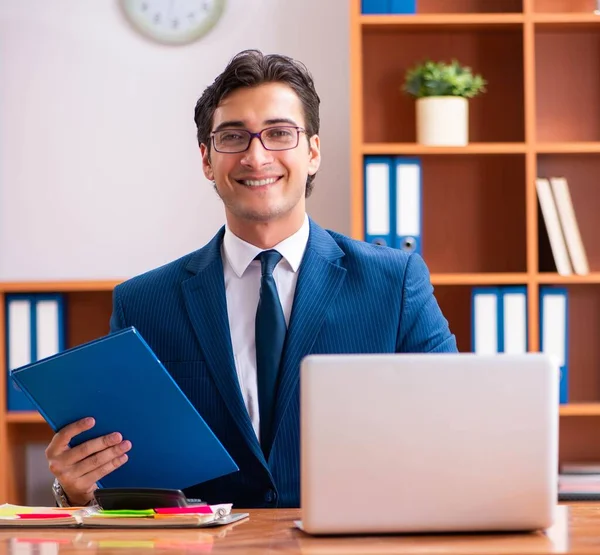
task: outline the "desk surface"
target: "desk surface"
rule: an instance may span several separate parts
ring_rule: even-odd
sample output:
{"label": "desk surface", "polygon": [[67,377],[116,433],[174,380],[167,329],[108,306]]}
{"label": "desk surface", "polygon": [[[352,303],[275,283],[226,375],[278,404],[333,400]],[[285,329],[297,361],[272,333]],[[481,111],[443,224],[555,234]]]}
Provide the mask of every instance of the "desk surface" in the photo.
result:
{"label": "desk surface", "polygon": [[586,504],[569,504],[563,517],[549,533],[476,535],[400,536],[345,537],[337,538],[313,538],[295,528],[293,521],[300,518],[300,510],[251,510],[249,519],[222,528],[189,530],[98,530],[20,529],[0,530],[0,555],[19,555],[27,553],[40,553],[45,555],[91,553],[106,555],[133,553],[139,554],[146,553],[176,554],[205,553],[217,554],[228,553],[258,554],[271,553],[334,554],[385,553],[453,553],[484,554],[517,553],[521,554],[572,553],[600,553],[600,503]]}

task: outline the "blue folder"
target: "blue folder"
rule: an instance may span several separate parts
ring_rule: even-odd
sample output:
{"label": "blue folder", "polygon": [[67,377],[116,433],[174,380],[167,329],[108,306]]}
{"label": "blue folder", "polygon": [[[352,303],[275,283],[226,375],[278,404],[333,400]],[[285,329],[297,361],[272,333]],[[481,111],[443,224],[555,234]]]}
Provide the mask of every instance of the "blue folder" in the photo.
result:
{"label": "blue folder", "polygon": [[11,371],[12,377],[26,394],[54,431],[84,417],[91,416],[97,421],[93,428],[75,437],[71,443],[72,448],[89,439],[119,431],[124,438],[132,442],[127,462],[97,483],[102,487],[146,487],[182,489],[240,470],[232,458],[135,328],[131,327]]}
{"label": "blue folder", "polygon": [[361,5],[361,13],[366,14],[412,14],[416,13],[416,0],[362,0]]}

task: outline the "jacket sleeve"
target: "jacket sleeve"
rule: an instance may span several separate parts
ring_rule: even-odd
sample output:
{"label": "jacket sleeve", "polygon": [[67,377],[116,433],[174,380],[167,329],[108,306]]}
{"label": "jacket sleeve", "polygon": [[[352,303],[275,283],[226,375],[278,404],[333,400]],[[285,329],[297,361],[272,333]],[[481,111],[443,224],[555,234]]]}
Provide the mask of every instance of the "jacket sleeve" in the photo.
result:
{"label": "jacket sleeve", "polygon": [[126,327],[125,319],[119,293],[119,285],[113,289],[112,303],[113,307],[112,310],[112,314],[110,320],[110,333],[113,333],[117,331]]}
{"label": "jacket sleeve", "polygon": [[429,271],[423,259],[417,254],[412,254],[408,260],[403,285],[401,313],[396,345],[396,352],[418,353],[439,352],[458,352],[455,336],[450,331],[448,322],[442,313],[433,292]]}

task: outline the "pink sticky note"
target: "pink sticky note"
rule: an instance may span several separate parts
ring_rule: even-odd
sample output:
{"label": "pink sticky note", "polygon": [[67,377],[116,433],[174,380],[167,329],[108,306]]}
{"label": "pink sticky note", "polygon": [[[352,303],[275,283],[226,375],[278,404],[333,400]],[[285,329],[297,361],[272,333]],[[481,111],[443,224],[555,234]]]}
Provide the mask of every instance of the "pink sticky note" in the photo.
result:
{"label": "pink sticky note", "polygon": [[213,511],[209,505],[200,505],[198,506],[182,507],[178,507],[158,508],[154,509],[157,514],[212,514]]}
{"label": "pink sticky note", "polygon": [[46,513],[28,513],[24,514],[17,514],[18,517],[22,519],[42,519],[63,518],[70,516],[68,515],[62,514]]}

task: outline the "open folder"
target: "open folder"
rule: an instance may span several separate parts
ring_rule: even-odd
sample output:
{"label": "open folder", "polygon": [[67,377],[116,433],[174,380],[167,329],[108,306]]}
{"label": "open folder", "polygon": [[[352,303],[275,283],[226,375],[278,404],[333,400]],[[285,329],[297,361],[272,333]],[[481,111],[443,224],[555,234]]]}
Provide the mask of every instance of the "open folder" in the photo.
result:
{"label": "open folder", "polygon": [[11,371],[12,378],[30,399],[54,431],[84,417],[94,417],[96,423],[93,428],[76,436],[71,443],[72,447],[92,438],[118,431],[132,443],[127,462],[97,483],[102,487],[142,487],[182,489],[240,470],[232,458],[135,328],[131,327]]}
{"label": "open folder", "polygon": [[4,504],[0,506],[0,529],[16,527],[23,528],[68,528],[72,527],[85,528],[203,528],[223,526],[249,518],[249,513],[232,513],[232,504],[202,505],[162,509],[151,509],[143,511],[105,511],[96,506],[90,507],[57,508],[53,507],[33,507]]}

